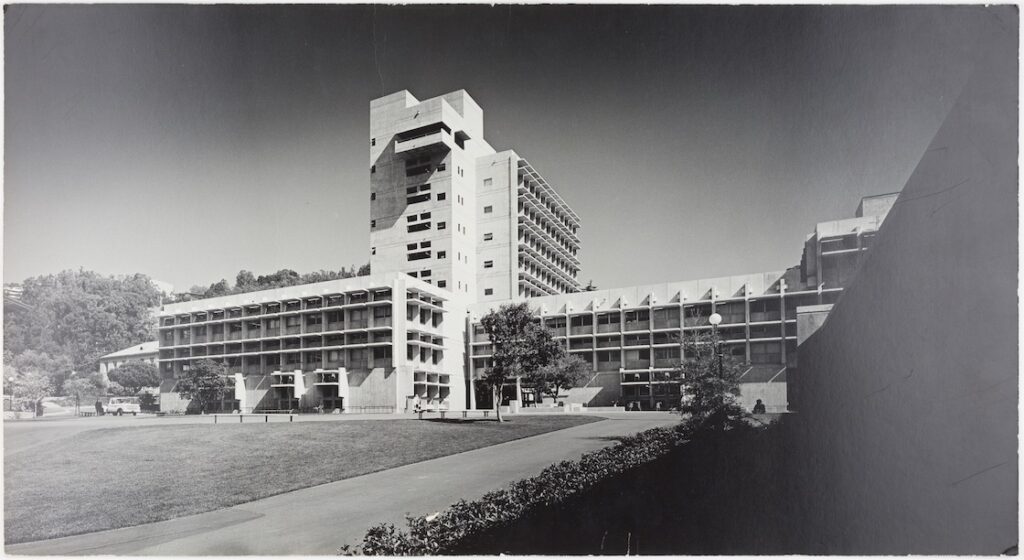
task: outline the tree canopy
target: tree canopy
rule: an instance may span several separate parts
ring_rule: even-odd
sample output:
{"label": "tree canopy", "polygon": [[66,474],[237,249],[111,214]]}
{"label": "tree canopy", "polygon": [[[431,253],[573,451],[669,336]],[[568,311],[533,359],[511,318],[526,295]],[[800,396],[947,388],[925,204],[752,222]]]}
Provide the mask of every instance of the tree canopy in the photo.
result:
{"label": "tree canopy", "polygon": [[4,315],[4,359],[7,364],[27,352],[34,352],[58,361],[51,363],[64,371],[49,370],[45,373],[56,379],[68,375],[71,369],[79,371],[97,370],[99,357],[132,345],[155,339],[155,320],[151,310],[160,303],[160,292],[147,276],[140,274],[116,277],[83,270],[67,270],[57,274],[30,278],[23,282],[20,301],[27,309]]}
{"label": "tree canopy", "polygon": [[201,413],[205,411],[210,403],[217,401],[222,397],[227,386],[226,377],[226,367],[221,363],[210,360],[201,360],[193,364],[191,368],[183,372],[177,381],[176,391],[182,399],[192,400]]}
{"label": "tree canopy", "polygon": [[547,395],[557,400],[561,391],[580,386],[588,380],[592,372],[592,365],[576,355],[567,353],[562,346],[558,345],[559,350],[550,363],[541,366],[526,376],[526,380],[542,394]]}
{"label": "tree canopy", "polygon": [[540,324],[539,319],[530,309],[526,302],[516,304],[504,304],[499,309],[491,311],[481,319],[481,324],[487,333],[493,348],[490,367],[486,368],[480,380],[492,390],[498,420],[502,421],[500,413],[500,397],[501,387],[509,380],[532,374],[542,367],[551,363],[564,351],[559,343],[555,341],[550,331]]}
{"label": "tree canopy", "polygon": [[686,357],[673,373],[673,377],[681,381],[682,400],[680,409],[684,415],[688,415],[687,426],[695,430],[720,430],[732,425],[746,417],[746,412],[736,399],[740,393],[738,380],[744,369],[744,364],[729,354],[718,355],[715,338],[711,334],[698,333],[684,338],[684,353]]}
{"label": "tree canopy", "polygon": [[290,269],[283,269],[271,274],[257,276],[247,270],[242,270],[237,273],[233,286],[225,278],[207,287],[194,286],[186,293],[178,293],[173,300],[177,302],[193,299],[202,299],[305,284],[369,275],[371,266],[367,263],[357,269],[354,265],[337,271],[323,270],[302,274]]}
{"label": "tree canopy", "polygon": [[152,387],[159,386],[160,382],[160,378],[158,368],[154,364],[147,362],[133,361],[121,365],[108,373],[107,375],[110,380],[124,388],[125,392],[129,395],[135,395],[144,387]]}

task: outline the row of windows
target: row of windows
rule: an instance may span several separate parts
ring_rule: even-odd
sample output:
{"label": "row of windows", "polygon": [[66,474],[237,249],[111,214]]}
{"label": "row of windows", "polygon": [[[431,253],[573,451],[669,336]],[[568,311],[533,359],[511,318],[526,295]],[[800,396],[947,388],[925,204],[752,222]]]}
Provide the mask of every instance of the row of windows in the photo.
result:
{"label": "row of windows", "polygon": [[293,312],[314,312],[320,309],[348,305],[364,304],[369,302],[390,301],[392,294],[390,289],[379,289],[369,293],[364,291],[345,294],[338,294],[326,296],[315,296],[307,298],[247,305],[221,309],[212,309],[173,316],[165,316],[160,319],[161,327],[194,323],[220,321],[227,319],[236,319]]}

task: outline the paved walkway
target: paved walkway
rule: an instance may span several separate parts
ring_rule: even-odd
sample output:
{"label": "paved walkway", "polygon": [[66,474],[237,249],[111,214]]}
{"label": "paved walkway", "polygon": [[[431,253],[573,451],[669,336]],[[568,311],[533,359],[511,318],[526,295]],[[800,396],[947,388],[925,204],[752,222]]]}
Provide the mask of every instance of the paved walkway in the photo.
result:
{"label": "paved walkway", "polygon": [[[421,515],[441,510],[460,499],[473,499],[516,480],[536,474],[550,464],[610,445],[620,436],[678,422],[678,415],[652,413],[639,417],[606,420],[379,472],[284,494],[212,512],[139,526],[43,541],[6,546],[7,554],[37,555],[333,555],[341,544],[356,544],[370,526],[384,521],[404,526],[405,513]],[[259,476],[240,468],[239,476]]]}

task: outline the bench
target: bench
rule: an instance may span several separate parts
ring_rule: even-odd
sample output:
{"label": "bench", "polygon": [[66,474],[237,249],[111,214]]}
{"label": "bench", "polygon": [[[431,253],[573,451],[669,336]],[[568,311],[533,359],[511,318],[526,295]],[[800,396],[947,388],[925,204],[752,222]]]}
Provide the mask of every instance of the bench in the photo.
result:
{"label": "bench", "polygon": [[[441,419],[445,419],[447,413],[457,411],[439,410],[421,410],[416,412],[418,416],[418,419],[423,420],[423,414],[429,412],[435,412],[439,413]],[[462,418],[468,418],[469,412],[482,412],[484,418],[489,417],[490,410],[474,411],[465,410],[461,411]]]}

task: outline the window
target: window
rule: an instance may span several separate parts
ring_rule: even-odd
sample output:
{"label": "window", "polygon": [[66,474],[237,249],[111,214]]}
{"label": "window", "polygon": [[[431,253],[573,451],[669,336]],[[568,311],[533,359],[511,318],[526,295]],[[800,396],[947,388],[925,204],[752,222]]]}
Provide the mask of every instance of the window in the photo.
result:
{"label": "window", "polygon": [[431,247],[431,241],[423,241],[419,243],[419,247],[422,248],[427,248]]}
{"label": "window", "polygon": [[494,183],[493,182],[492,178],[485,178],[483,181],[483,185],[486,186],[490,186]]}
{"label": "window", "polygon": [[484,268],[493,268],[493,261],[491,260],[489,260],[484,262]]}
{"label": "window", "polygon": [[423,193],[425,194],[420,194],[413,196],[408,196],[406,202],[410,205],[425,202],[430,200],[430,193]]}
{"label": "window", "polygon": [[485,206],[483,210],[484,214],[488,214],[493,212],[493,207],[491,206]]}
{"label": "window", "polygon": [[376,247],[371,247],[371,255],[375,255],[376,253]]}
{"label": "window", "polygon": [[376,220],[371,220],[371,228],[375,228],[376,226]]}
{"label": "window", "polygon": [[375,173],[375,165],[372,165],[370,169],[371,174]]}
{"label": "window", "polygon": [[418,247],[416,243],[409,243],[411,244],[407,244],[407,250],[416,250]]}
{"label": "window", "polygon": [[442,221],[440,221],[439,223],[438,221],[437,228],[439,230],[445,230],[446,228],[446,222]]}
{"label": "window", "polygon": [[437,171],[442,171],[446,170],[446,164],[444,163],[439,163],[437,166]]}
{"label": "window", "polygon": [[371,146],[375,146],[376,144],[375,138],[371,138],[370,140],[370,144]]}
{"label": "window", "polygon": [[419,251],[421,252],[409,253],[407,256],[407,260],[410,261],[420,260],[429,258],[431,253],[430,251]]}
{"label": "window", "polygon": [[485,241],[489,241],[493,240],[493,233],[485,233],[483,237],[484,242]]}
{"label": "window", "polygon": [[446,193],[442,192],[441,193],[437,193],[437,199],[438,201],[442,201],[446,200]]}
{"label": "window", "polygon": [[437,286],[441,288],[446,288],[446,280],[440,280],[437,282]]}
{"label": "window", "polygon": [[484,295],[487,296],[493,295],[493,289],[489,288],[486,288],[484,291]]}
{"label": "window", "polygon": [[420,215],[420,219],[428,219],[431,217],[431,213],[430,212],[426,212],[421,214]]}
{"label": "window", "polygon": [[418,272],[414,271],[406,273],[413,278],[417,278],[418,276]]}
{"label": "window", "polygon": [[420,272],[420,278],[427,278],[431,276],[432,272],[431,270],[425,270]]}
{"label": "window", "polygon": [[429,230],[431,225],[430,222],[424,222],[408,226],[407,227],[407,232],[410,233],[422,231]]}
{"label": "window", "polygon": [[371,202],[372,201],[376,200],[376,193],[371,193],[370,198]]}
{"label": "window", "polygon": [[407,216],[407,222],[413,222],[417,220],[417,216],[415,215],[409,215],[411,216]]}
{"label": "window", "polygon": [[446,251],[438,251],[437,254],[437,258],[440,259],[445,259],[446,257]]}

